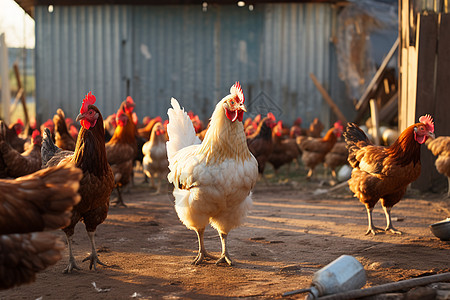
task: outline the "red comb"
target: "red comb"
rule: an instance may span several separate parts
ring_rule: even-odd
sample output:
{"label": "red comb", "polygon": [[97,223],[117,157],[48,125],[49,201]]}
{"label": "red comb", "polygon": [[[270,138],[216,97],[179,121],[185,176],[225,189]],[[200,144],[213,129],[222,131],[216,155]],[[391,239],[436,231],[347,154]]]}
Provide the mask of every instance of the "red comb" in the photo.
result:
{"label": "red comb", "polygon": [[134,101],[131,96],[128,96],[126,99],[127,104],[135,104]]}
{"label": "red comb", "polygon": [[238,96],[239,99],[241,103],[244,103],[245,99],[244,100],[244,95],[240,84],[241,83],[237,82],[230,88],[230,94]]}
{"label": "red comb", "polygon": [[39,131],[35,129],[32,134],[32,139],[34,139],[38,136],[40,136],[40,132]]}
{"label": "red comb", "polygon": [[21,125],[22,126],[24,126],[24,123],[23,122],[19,117],[16,122],[17,123]]}
{"label": "red comb", "polygon": [[268,118],[274,121],[276,121],[276,119],[273,113],[269,112],[267,115]]}
{"label": "red comb", "polygon": [[343,131],[343,128],[342,121],[340,120],[336,121],[334,124],[334,128],[338,129],[342,131]]}
{"label": "red comb", "polygon": [[158,117],[155,117],[155,120],[158,122],[162,122],[162,118],[160,116],[156,116]]}
{"label": "red comb", "polygon": [[434,132],[434,123],[432,117],[428,114],[424,115],[426,116],[421,116],[418,121],[426,125],[428,131],[433,132]]}
{"label": "red comb", "polygon": [[95,103],[96,102],[96,98],[90,91],[85,97],[83,100],[82,105],[80,109],[80,113],[86,113],[88,110],[88,106]]}

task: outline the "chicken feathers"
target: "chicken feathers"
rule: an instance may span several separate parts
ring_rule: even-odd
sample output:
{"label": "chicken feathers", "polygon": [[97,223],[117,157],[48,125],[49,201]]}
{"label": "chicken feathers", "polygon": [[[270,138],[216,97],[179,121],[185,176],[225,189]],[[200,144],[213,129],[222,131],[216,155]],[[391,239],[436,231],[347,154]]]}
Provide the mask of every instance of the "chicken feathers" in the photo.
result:
{"label": "chicken feathers", "polygon": [[60,261],[64,247],[58,236],[50,233],[37,231],[56,229],[66,226],[70,223],[72,207],[81,201],[78,193],[79,183],[82,175],[81,170],[73,166],[60,166],[38,171],[30,175],[12,180],[0,180],[0,290],[35,281],[36,273]]}
{"label": "chicken feathers", "polygon": [[420,145],[426,141],[429,137],[434,137],[434,125],[430,116],[426,116],[419,119],[420,123],[413,124],[402,132],[394,144],[388,147],[373,145],[363,131],[355,124],[349,123],[344,135],[348,151],[348,160],[353,169],[350,181],[348,181],[350,189],[355,195],[366,207],[369,225],[366,234],[376,234],[382,230],[373,226],[372,215],[372,211],[376,203],[380,200],[386,216],[387,224],[385,231],[400,234],[401,232],[395,229],[392,225],[390,212],[393,206],[398,203],[405,193],[408,185],[413,181],[417,179],[420,174],[421,167],[420,162]]}
{"label": "chicken feathers", "polygon": [[257,161],[248,149],[242,119],[245,109],[243,92],[238,82],[230,90],[230,94],[222,99],[217,105],[212,115],[210,125],[203,142],[197,137],[191,120],[175,99],[171,100],[172,108],[168,109],[169,123],[167,127],[169,138],[167,145],[170,172],[168,176],[169,182],[174,184],[175,209],[181,221],[190,229],[196,231],[198,237],[199,247],[198,254],[193,263],[198,264],[202,262],[204,258],[213,257],[206,252],[203,241],[203,235],[205,228],[208,223],[218,231],[222,244],[222,253],[217,263],[225,262],[231,265],[226,242],[228,232],[232,229],[241,225],[251,206],[251,190],[255,185],[258,175]]}

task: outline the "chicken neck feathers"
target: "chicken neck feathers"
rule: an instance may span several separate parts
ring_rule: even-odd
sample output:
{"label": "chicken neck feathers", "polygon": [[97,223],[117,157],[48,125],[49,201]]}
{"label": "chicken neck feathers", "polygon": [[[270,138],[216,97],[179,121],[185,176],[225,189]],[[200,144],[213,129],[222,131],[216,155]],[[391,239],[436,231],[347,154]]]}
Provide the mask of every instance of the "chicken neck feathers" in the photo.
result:
{"label": "chicken neck feathers", "polygon": [[232,159],[242,162],[251,159],[252,155],[248,149],[247,142],[242,122],[230,122],[224,112],[222,99],[217,105],[212,115],[209,128],[202,143],[195,153],[200,154],[205,154],[207,163],[220,163],[227,159]]}

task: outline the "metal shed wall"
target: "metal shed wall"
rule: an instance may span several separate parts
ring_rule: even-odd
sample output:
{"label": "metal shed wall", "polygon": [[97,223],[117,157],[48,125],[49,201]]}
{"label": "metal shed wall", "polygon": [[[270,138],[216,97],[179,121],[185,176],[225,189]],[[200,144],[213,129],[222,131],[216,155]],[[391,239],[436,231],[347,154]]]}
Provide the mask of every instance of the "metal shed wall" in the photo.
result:
{"label": "metal shed wall", "polygon": [[200,6],[77,6],[64,7],[55,6],[52,14],[48,12],[47,7],[37,6],[35,11],[36,29],[36,99],[38,116],[43,120],[51,117],[58,107],[64,108],[67,116],[74,117],[77,113],[84,95],[91,90],[97,97],[99,106],[104,116],[116,111],[121,101],[130,93],[137,104],[138,117],[160,115],[165,119],[171,96],[177,98],[184,107],[197,113],[205,120],[210,116],[215,104],[228,93],[229,87],[238,79],[242,84],[250,115],[274,111],[276,116],[290,123],[300,115],[306,124],[318,115],[325,123],[329,118],[329,110],[309,77],[309,73],[314,73],[319,80],[336,98],[338,105],[345,106],[335,66],[335,61],[330,40],[335,12],[331,4],[284,4],[256,5],[253,11],[235,6],[209,5],[205,13]]}

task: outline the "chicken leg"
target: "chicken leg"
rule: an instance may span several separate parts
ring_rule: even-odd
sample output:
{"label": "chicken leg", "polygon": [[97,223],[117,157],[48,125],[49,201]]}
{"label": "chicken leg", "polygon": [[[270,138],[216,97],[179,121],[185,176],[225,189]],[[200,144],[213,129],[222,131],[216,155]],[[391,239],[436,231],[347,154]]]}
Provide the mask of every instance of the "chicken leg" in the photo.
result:
{"label": "chicken leg", "polygon": [[65,274],[71,273],[73,269],[80,270],[80,268],[76,263],[75,259],[73,255],[72,243],[73,239],[73,235],[71,235],[68,233],[66,233],[66,235],[69,251],[69,263],[65,269],[63,271],[64,275]]}
{"label": "chicken leg", "polygon": [[200,228],[202,229],[195,229],[195,230],[197,234],[199,246],[199,250],[197,255],[193,262],[192,263],[193,265],[197,265],[201,263],[205,258],[216,259],[218,258],[214,256],[209,254],[206,250],[204,246],[204,232],[205,228]]}
{"label": "chicken leg", "polygon": [[368,216],[368,229],[365,235],[367,235],[371,233],[374,235],[383,231],[383,230],[379,228],[374,226],[373,223],[372,215],[373,207],[366,207],[367,212]]}
{"label": "chicken leg", "polygon": [[114,202],[114,206],[117,207],[121,206],[123,207],[127,207],[127,206],[124,202],[122,196],[122,187],[118,186],[116,188],[118,196],[117,200]]}
{"label": "chicken leg", "polygon": [[398,230],[395,229],[392,224],[390,210],[391,212],[392,207],[387,207],[383,206],[383,209],[385,213],[386,217],[387,225],[385,229],[386,232],[390,232],[396,234],[402,234],[402,232]]}
{"label": "chicken leg", "polygon": [[103,266],[107,266],[107,265],[101,262],[98,258],[96,250],[95,241],[95,231],[91,231],[93,232],[87,232],[89,238],[91,243],[91,254],[82,261],[84,262],[90,259],[90,263],[89,268],[91,270],[93,266],[95,271],[96,269],[97,263]]}
{"label": "chicken leg", "polygon": [[447,198],[450,198],[450,177],[447,177],[448,181],[448,189]]}
{"label": "chicken leg", "polygon": [[229,265],[233,265],[233,263],[229,256],[226,245],[227,234],[218,232],[221,240],[222,247],[222,251],[221,256],[216,262],[216,265],[220,263],[225,262]]}

